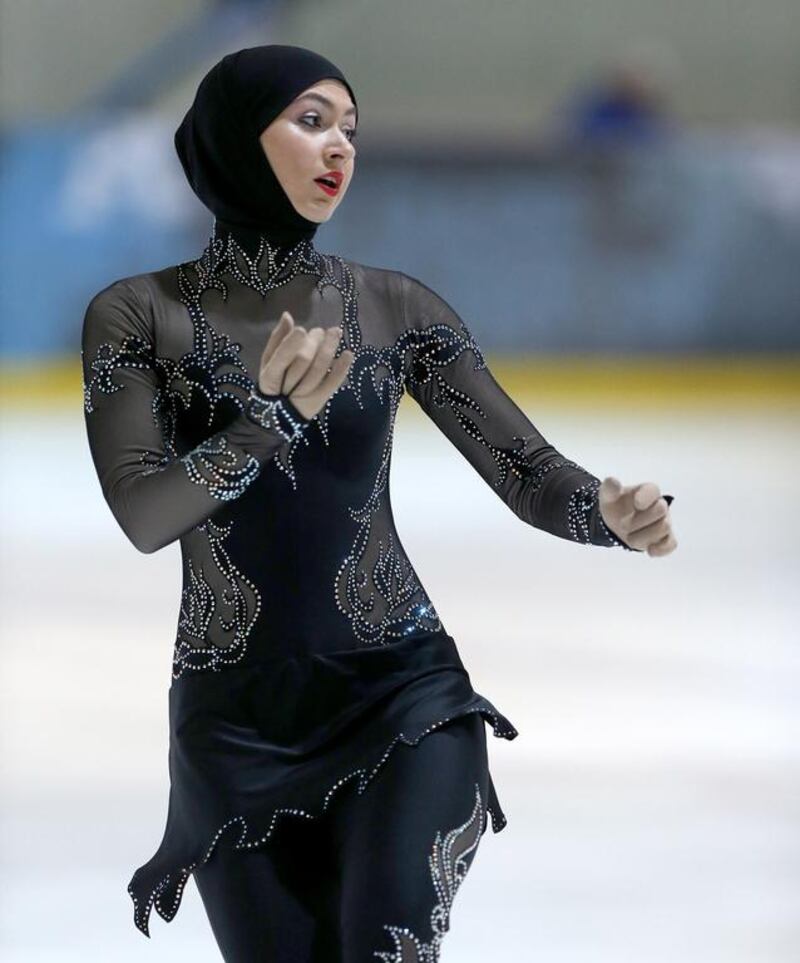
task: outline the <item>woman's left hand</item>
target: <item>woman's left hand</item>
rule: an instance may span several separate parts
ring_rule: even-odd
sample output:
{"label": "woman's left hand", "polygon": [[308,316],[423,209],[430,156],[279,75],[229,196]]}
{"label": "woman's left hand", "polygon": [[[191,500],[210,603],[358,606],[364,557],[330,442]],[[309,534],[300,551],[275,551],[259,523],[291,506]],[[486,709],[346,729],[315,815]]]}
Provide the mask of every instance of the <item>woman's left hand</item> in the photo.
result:
{"label": "woman's left hand", "polygon": [[607,527],[626,544],[632,548],[645,551],[651,556],[662,556],[671,553],[678,545],[672,532],[667,497],[662,496],[659,488],[653,481],[625,486],[614,476],[607,476],[602,482],[598,493],[600,513]]}

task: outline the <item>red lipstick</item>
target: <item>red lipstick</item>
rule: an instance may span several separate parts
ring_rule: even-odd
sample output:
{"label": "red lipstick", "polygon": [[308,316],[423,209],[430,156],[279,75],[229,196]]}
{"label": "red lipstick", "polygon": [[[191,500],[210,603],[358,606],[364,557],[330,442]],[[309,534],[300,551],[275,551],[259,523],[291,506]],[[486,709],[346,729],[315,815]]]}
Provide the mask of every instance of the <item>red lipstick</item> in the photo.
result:
{"label": "red lipstick", "polygon": [[338,192],[344,175],[339,171],[329,171],[314,180],[329,196],[335,196]]}

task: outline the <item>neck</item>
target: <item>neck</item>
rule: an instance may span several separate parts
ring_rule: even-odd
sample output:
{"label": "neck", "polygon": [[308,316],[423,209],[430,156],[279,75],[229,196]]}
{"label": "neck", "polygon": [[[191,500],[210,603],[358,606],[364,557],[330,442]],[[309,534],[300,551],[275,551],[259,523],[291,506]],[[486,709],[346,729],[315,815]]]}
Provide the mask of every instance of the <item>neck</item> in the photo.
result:
{"label": "neck", "polygon": [[214,225],[212,237],[201,255],[205,270],[211,274],[225,275],[238,282],[252,288],[262,294],[286,283],[297,274],[314,274],[321,277],[325,263],[325,256],[320,254],[308,237],[278,240],[272,235],[257,231],[248,231],[243,234],[239,228],[230,229],[217,220]]}
{"label": "neck", "polygon": [[301,242],[305,240],[313,245],[313,238],[316,231],[316,227],[306,229],[282,230],[270,228],[263,230],[256,228],[242,226],[216,217],[214,225],[214,235],[225,241],[230,234],[236,243],[251,256],[255,256],[262,244],[265,250],[278,255],[285,254]]}

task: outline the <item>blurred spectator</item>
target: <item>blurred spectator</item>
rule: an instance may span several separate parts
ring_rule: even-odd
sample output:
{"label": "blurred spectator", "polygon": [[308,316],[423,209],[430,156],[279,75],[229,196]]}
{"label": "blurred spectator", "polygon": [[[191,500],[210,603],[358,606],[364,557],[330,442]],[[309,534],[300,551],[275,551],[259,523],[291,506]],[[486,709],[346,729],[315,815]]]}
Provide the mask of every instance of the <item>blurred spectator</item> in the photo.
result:
{"label": "blurred spectator", "polygon": [[611,69],[607,77],[594,86],[590,86],[578,101],[575,110],[574,130],[577,138],[587,143],[598,142],[642,141],[651,139],[662,132],[664,125],[664,110],[662,93],[653,83],[647,72],[636,66],[623,64]]}
{"label": "blurred spectator", "polygon": [[660,139],[671,131],[672,125],[669,89],[674,78],[676,65],[672,54],[660,45],[640,43],[604,70],[571,98],[562,115],[558,140],[564,145],[575,147],[598,147],[648,144]]}
{"label": "blurred spectator", "polygon": [[579,89],[561,109],[551,142],[564,166],[572,169],[582,183],[584,233],[599,262],[620,253],[624,256],[648,254],[663,256],[674,237],[675,172],[671,165],[668,147],[677,128],[670,104],[670,89],[676,74],[676,62],[670,51],[658,44],[640,41],[600,72],[595,80]]}

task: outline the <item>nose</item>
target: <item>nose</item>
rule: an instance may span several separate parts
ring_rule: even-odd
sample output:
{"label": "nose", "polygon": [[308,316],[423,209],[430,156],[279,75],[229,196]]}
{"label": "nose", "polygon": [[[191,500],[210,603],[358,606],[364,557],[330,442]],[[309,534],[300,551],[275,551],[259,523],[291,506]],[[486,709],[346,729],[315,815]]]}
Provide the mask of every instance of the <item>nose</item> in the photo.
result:
{"label": "nose", "polygon": [[339,130],[335,140],[327,149],[327,155],[331,157],[343,156],[346,160],[355,154],[355,149],[352,143],[343,131]]}

